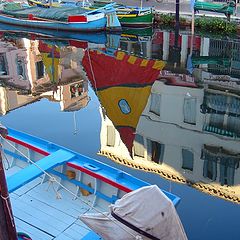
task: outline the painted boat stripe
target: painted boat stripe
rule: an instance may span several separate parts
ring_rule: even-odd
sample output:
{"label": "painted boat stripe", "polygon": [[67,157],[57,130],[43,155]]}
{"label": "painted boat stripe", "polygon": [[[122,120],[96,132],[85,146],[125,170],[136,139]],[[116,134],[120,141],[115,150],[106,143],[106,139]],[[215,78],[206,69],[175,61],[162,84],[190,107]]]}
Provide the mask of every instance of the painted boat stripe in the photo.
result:
{"label": "painted boat stripe", "polygon": [[83,167],[70,162],[68,162],[67,165],[74,168],[79,170],[85,173],[86,173],[91,176],[101,180],[121,190],[126,192],[130,192],[133,190],[129,188],[122,185],[107,178],[103,176],[89,170]]}
{"label": "painted boat stripe", "polygon": [[32,150],[45,156],[48,156],[50,153],[43,150],[27,143],[22,141],[10,136],[5,137],[8,139],[6,140],[8,140],[21,145]]}

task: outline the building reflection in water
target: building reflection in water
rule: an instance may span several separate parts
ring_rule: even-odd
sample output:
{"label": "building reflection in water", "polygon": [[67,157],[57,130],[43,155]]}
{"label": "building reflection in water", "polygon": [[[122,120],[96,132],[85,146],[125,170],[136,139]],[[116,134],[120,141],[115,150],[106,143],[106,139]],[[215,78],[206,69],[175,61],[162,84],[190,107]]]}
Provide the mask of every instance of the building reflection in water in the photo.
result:
{"label": "building reflection in water", "polygon": [[29,76],[27,65],[28,59],[28,52],[25,46],[27,40],[23,39],[17,39],[10,41],[0,41],[0,103],[0,114],[5,115],[9,111],[25,105],[32,102],[36,101],[38,97],[35,97],[29,94],[31,91],[31,76]]}
{"label": "building reflection in water", "polygon": [[9,111],[36,101],[42,98],[47,98],[51,101],[56,101],[60,103],[61,109],[63,111],[73,111],[78,110],[86,106],[89,100],[88,93],[88,83],[81,65],[81,58],[83,57],[84,49],[66,45],[66,46],[57,47],[56,42],[37,40],[33,40],[17,38],[8,39],[0,41],[0,59],[1,63],[0,76],[1,85],[0,90],[0,112],[3,116]]}
{"label": "building reflection in water", "polygon": [[[106,156],[117,162],[136,168],[157,173],[170,180],[187,184],[207,193],[235,202],[240,202],[240,193],[239,189],[240,177],[239,162],[240,158],[239,139],[240,122],[239,118],[240,100],[238,91],[231,86],[238,85],[239,68],[228,68],[229,64],[234,65],[234,61],[239,61],[239,59],[230,58],[222,52],[222,48],[211,48],[211,44],[216,44],[216,39],[213,43],[209,39],[197,37],[193,40],[194,46],[190,46],[189,36],[182,36],[178,39],[180,46],[180,57],[168,62],[155,81],[150,81],[150,90],[147,94],[140,92],[139,88],[143,89],[142,82],[135,79],[136,83],[125,82],[127,76],[121,75],[114,78],[116,82],[112,83],[112,78],[108,76],[108,71],[105,71],[105,85],[101,86],[96,67],[94,87],[102,105],[100,112],[102,117],[101,140],[101,147],[99,154]],[[169,43],[163,41],[162,48],[159,52],[165,60],[169,60],[171,43],[170,37],[168,37]],[[193,68],[192,72],[188,71],[190,47],[194,50],[190,60]],[[121,133],[122,126],[131,128],[131,132]],[[132,114],[131,119],[137,121],[133,126],[126,116]],[[121,111],[121,101],[128,99],[123,106],[125,111]],[[144,109],[141,113],[137,111],[144,101]],[[222,56],[218,59],[214,58],[220,50]],[[141,69],[137,61],[131,63]],[[129,68],[125,64],[125,71],[130,74]],[[156,55],[156,48],[153,43],[152,50]],[[128,54],[132,52],[130,48],[125,48]],[[99,61],[92,55],[92,62]],[[137,98],[130,98],[130,92]],[[220,67],[225,71],[216,72]],[[164,37],[170,33],[161,33]],[[91,82],[92,76],[87,70]],[[220,47],[223,41],[218,40]],[[234,45],[237,50],[240,45]],[[145,81],[151,80],[146,77]]]}

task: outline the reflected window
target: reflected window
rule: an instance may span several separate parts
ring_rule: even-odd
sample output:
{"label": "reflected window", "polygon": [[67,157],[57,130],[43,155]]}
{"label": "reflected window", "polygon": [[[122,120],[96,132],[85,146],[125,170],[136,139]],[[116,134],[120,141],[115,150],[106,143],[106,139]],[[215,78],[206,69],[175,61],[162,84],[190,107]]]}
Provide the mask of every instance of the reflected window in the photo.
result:
{"label": "reflected window", "polygon": [[36,75],[37,79],[43,78],[44,76],[45,69],[44,66],[43,61],[39,61],[37,62],[36,63]]}
{"label": "reflected window", "polygon": [[0,76],[3,75],[8,75],[8,71],[7,62],[5,54],[0,54]]}
{"label": "reflected window", "polygon": [[233,113],[234,114],[240,114],[240,99],[236,97],[231,97],[231,103],[229,105],[229,112]]}
{"label": "reflected window", "polygon": [[120,41],[120,46],[121,50],[123,50],[127,51],[128,49],[128,43],[126,42]]}
{"label": "reflected window", "polygon": [[203,172],[203,176],[206,178],[208,178],[214,181],[216,180],[217,172],[217,161],[216,161],[212,159],[208,159],[204,160]]}
{"label": "reflected window", "polygon": [[185,169],[193,171],[194,156],[192,152],[190,150],[186,149],[182,149],[182,168]]}
{"label": "reflected window", "polygon": [[26,80],[25,67],[25,63],[24,59],[20,58],[19,57],[16,61],[17,70],[17,74],[22,77],[23,80]]}
{"label": "reflected window", "polygon": [[70,86],[71,98],[78,97],[82,95],[84,91],[84,87],[83,83],[76,83],[78,84],[74,84]]}
{"label": "reflected window", "polygon": [[[205,146],[204,144],[204,149],[202,150],[201,159],[205,160],[204,161],[203,170],[203,176],[212,180],[215,181],[217,176],[217,165],[218,157],[215,156],[217,155],[211,154],[210,150],[211,148],[213,152],[214,150],[214,148],[209,147]],[[208,151],[207,149],[208,148]]]}
{"label": "reflected window", "polygon": [[184,122],[186,123],[195,125],[196,123],[196,102],[197,104],[196,98],[185,98],[184,101],[184,105],[183,109],[184,115]]}
{"label": "reflected window", "polygon": [[220,162],[220,182],[222,186],[225,185],[233,186],[234,185],[234,181],[235,169],[237,169],[239,166],[239,159],[235,159],[231,157],[221,157]]}
{"label": "reflected window", "polygon": [[213,126],[217,128],[222,129],[223,127],[224,119],[224,115],[218,114],[212,114],[210,115],[209,124],[211,126]]}
{"label": "reflected window", "polygon": [[151,112],[159,116],[160,116],[160,108],[161,96],[160,94],[152,93],[151,96],[150,111]]}
{"label": "reflected window", "polygon": [[158,142],[147,139],[147,148],[148,160],[152,161],[159,164],[162,164],[163,160],[164,152],[164,144],[162,144]]}
{"label": "reflected window", "polygon": [[232,132],[238,136],[240,136],[240,118],[238,117],[233,116],[229,116],[227,122],[227,130],[231,132]]}
{"label": "reflected window", "polygon": [[113,147],[115,144],[115,128],[112,126],[107,126],[107,146]]}
{"label": "reflected window", "polygon": [[142,136],[138,134],[136,134],[134,144],[134,156],[144,157],[144,140],[143,136]]}

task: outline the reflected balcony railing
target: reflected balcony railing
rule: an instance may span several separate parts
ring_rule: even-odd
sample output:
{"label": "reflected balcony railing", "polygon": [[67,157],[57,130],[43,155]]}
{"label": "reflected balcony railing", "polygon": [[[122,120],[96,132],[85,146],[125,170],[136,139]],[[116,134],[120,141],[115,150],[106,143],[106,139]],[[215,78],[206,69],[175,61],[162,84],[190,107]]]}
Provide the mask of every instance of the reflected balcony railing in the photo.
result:
{"label": "reflected balcony railing", "polygon": [[240,134],[227,129],[220,128],[212,125],[207,124],[209,125],[203,125],[203,131],[204,131],[208,132],[213,133],[227,137],[235,138],[239,138],[240,136]]}
{"label": "reflected balcony railing", "polygon": [[217,112],[222,113],[229,113],[236,114],[240,115],[240,99],[237,97],[229,95],[214,94],[210,93],[205,93],[203,104],[202,103],[201,109],[203,113],[210,112],[215,110],[216,114]]}
{"label": "reflected balcony railing", "polygon": [[[224,185],[233,186],[235,183],[235,175],[236,171],[239,167],[240,155],[240,153],[235,153],[227,150],[221,147],[211,146],[204,145],[204,146],[202,150],[201,159],[204,160],[203,171],[203,176],[214,181],[219,181],[219,182],[222,186]],[[219,163],[219,167],[217,166]]]}

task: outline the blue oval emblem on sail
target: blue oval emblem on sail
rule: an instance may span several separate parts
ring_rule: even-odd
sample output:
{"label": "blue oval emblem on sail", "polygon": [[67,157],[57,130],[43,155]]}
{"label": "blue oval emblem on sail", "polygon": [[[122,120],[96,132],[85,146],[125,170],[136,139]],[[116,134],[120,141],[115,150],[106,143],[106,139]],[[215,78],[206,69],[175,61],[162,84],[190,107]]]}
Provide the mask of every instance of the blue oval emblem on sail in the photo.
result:
{"label": "blue oval emblem on sail", "polygon": [[118,103],[120,109],[123,114],[129,114],[131,111],[131,109],[128,103],[125,99],[121,99]]}

